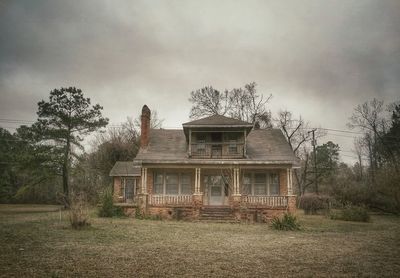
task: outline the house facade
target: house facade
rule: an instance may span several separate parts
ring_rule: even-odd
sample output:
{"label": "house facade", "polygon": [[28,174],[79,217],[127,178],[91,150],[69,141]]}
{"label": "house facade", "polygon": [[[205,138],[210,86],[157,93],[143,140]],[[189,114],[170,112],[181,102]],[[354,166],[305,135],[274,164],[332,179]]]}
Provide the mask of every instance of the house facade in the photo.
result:
{"label": "house facade", "polygon": [[137,214],[170,219],[208,220],[257,221],[265,222],[288,211],[293,212],[296,208],[296,197],[293,193],[292,176],[293,168],[298,167],[299,162],[279,129],[254,129],[252,124],[242,121],[218,115],[208,117],[183,124],[183,128],[178,130],[166,129],[150,129],[151,110],[145,105],[142,110],[141,121],[141,145],[135,160],[127,162],[117,162],[110,173],[114,181],[114,204],[123,207],[126,214]]}

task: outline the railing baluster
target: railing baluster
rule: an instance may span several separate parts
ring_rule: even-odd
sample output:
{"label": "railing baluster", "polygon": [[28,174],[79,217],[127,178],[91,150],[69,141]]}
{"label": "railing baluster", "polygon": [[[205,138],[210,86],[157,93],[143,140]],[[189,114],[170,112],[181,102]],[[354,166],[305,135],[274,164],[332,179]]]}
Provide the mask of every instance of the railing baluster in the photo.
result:
{"label": "railing baluster", "polygon": [[258,205],[263,205],[273,207],[278,207],[287,206],[288,202],[288,197],[286,196],[243,196],[242,198],[242,202],[247,204]]}

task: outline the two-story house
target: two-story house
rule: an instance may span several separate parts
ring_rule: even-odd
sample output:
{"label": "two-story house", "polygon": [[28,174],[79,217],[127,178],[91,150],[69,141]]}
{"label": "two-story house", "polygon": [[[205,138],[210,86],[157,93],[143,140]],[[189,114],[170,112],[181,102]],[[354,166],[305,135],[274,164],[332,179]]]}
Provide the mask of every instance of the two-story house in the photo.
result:
{"label": "two-story house", "polygon": [[292,169],[299,166],[298,160],[279,129],[255,129],[251,123],[218,115],[208,117],[182,124],[183,129],[150,129],[151,110],[145,105],[142,110],[141,121],[141,146],[136,158],[129,162],[117,162],[109,174],[114,177],[114,198],[115,204],[123,207],[128,214],[139,212],[146,215],[157,215],[163,218],[192,219],[227,219],[241,221],[266,221],[287,211],[294,211],[296,207],[296,199],[292,192]]}

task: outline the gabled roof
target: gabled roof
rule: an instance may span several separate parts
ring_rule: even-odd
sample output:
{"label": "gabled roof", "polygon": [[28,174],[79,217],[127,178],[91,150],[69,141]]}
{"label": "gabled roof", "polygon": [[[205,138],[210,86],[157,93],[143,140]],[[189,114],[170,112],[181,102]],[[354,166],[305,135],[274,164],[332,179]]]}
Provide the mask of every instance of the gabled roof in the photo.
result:
{"label": "gabled roof", "polygon": [[112,176],[141,176],[141,166],[137,164],[132,161],[117,161],[114,166],[111,170],[109,175]]}
{"label": "gabled roof", "polygon": [[237,159],[197,159],[189,158],[187,152],[187,143],[183,130],[150,129],[150,141],[146,149],[141,147],[134,161],[145,163],[161,163],[159,164],[170,163],[199,164],[221,164],[225,163],[246,164],[289,164],[297,166],[299,162],[282,133],[279,129],[258,130],[254,130],[247,136],[247,158]]}
{"label": "gabled roof", "polygon": [[213,115],[208,117],[207,117],[189,122],[182,124],[184,128],[185,127],[207,127],[222,126],[241,127],[251,127],[254,125],[252,124],[244,121],[231,118],[220,115]]}

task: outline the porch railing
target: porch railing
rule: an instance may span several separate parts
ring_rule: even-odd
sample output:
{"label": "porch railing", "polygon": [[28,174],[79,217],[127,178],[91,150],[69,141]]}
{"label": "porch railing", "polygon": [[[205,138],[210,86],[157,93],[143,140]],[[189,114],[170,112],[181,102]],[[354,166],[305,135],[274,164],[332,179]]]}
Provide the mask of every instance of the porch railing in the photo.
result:
{"label": "porch railing", "polygon": [[192,203],[192,195],[151,195],[149,199],[149,204],[154,206],[161,205],[191,205]]}
{"label": "porch railing", "polygon": [[218,142],[212,143],[208,142],[206,143],[197,143],[191,144],[191,151],[190,155],[194,158],[244,158],[244,143],[234,142],[235,143]]}
{"label": "porch railing", "polygon": [[288,196],[242,196],[242,202],[246,204],[253,205],[257,205],[273,207],[286,207],[288,204]]}

